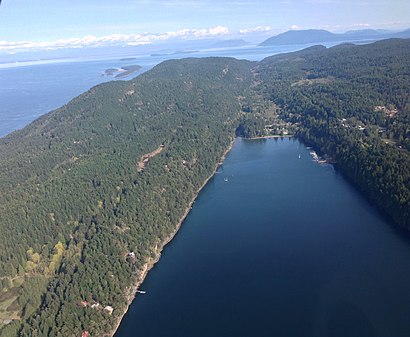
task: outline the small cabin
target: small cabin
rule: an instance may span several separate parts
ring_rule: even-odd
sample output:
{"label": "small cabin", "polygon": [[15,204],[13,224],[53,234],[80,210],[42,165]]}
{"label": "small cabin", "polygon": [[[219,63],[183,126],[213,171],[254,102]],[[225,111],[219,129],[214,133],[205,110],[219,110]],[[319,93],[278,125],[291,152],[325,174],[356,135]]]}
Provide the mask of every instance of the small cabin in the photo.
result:
{"label": "small cabin", "polygon": [[114,307],[109,306],[105,306],[107,307],[104,307],[105,312],[106,311],[111,315],[114,309],[112,308]]}

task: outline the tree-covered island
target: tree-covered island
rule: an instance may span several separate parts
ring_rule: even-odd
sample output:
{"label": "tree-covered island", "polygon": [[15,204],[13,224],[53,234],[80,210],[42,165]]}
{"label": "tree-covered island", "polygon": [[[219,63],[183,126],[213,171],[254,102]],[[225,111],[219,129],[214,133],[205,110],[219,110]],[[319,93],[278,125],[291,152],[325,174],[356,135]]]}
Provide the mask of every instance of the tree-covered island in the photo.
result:
{"label": "tree-covered island", "polygon": [[293,134],[332,159],[341,173],[397,224],[410,229],[410,123],[409,89],[410,85],[410,40],[387,40],[363,46],[343,45],[328,49],[318,46],[294,53],[273,56],[260,62],[241,61],[229,58],[188,59],[165,62],[130,81],[106,83],[95,87],[58,109],[43,116],[25,128],[0,139],[0,285],[0,336],[80,336],[86,331],[91,336],[111,336],[149,266],[157,259],[163,246],[174,234],[201,186],[211,175],[236,135],[248,137]]}

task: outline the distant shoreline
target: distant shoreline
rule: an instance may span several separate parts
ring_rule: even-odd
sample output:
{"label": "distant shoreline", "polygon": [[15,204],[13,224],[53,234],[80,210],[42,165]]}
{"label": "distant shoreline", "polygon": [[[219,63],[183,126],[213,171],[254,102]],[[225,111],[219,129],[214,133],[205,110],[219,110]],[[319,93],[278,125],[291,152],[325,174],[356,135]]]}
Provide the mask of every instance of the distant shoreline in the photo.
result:
{"label": "distant shoreline", "polygon": [[144,281],[148,273],[160,259],[162,252],[167,244],[172,241],[172,240],[178,232],[189,213],[193,205],[199,194],[209,181],[215,174],[218,168],[223,162],[228,154],[231,150],[235,142],[236,138],[233,138],[230,143],[228,147],[223,154],[221,158],[216,164],[211,175],[206,179],[196,192],[193,198],[185,210],[185,211],[180,220],[177,224],[175,229],[161,244],[161,246],[157,248],[155,254],[156,254],[155,258],[150,258],[144,265],[139,276],[137,277],[135,281],[131,286],[126,297],[128,302],[126,307],[123,313],[119,317],[117,322],[114,327],[109,334],[109,336],[113,337],[117,331],[124,317],[128,311],[133,301],[136,297],[137,291],[141,285]]}

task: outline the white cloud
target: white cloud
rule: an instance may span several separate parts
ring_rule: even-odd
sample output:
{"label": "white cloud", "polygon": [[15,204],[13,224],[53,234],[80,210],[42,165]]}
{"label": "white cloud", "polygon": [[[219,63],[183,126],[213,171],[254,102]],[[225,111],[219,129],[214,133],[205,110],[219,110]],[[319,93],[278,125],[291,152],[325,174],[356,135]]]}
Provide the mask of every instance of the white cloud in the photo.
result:
{"label": "white cloud", "polygon": [[260,32],[267,32],[272,30],[271,26],[257,26],[257,27],[249,29],[241,29],[240,28],[239,33],[243,35],[255,33]]}
{"label": "white cloud", "polygon": [[293,25],[289,28],[292,30],[299,30],[303,27],[301,27],[297,25]]}
{"label": "white cloud", "polygon": [[54,49],[71,48],[92,47],[96,47],[112,45],[128,45],[133,46],[150,44],[155,42],[176,39],[190,39],[223,36],[229,34],[230,32],[228,28],[223,26],[217,26],[206,29],[182,29],[177,31],[155,34],[151,33],[135,34],[125,35],[127,34],[115,34],[99,37],[92,35],[88,35],[81,38],[74,38],[60,39],[55,41],[47,42],[24,41],[18,42],[0,41],[0,52],[3,51],[9,52],[30,50],[37,49]]}
{"label": "white cloud", "polygon": [[366,23],[357,23],[353,25],[353,27],[358,28],[358,27],[361,28],[366,28],[371,26],[370,24]]}
{"label": "white cloud", "polygon": [[220,26],[219,26],[209,29],[209,34],[212,36],[226,35],[229,34],[229,29],[226,27]]}

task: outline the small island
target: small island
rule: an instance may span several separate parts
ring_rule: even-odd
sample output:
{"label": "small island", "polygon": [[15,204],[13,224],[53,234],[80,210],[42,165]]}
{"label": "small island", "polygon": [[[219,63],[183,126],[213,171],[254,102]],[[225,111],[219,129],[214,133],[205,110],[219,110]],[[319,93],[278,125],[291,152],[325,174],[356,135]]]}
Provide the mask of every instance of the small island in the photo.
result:
{"label": "small island", "polygon": [[139,71],[142,67],[139,65],[131,65],[127,66],[123,66],[119,68],[112,68],[106,69],[103,75],[104,76],[113,76],[116,78],[121,78],[126,77],[130,75],[135,72]]}
{"label": "small island", "polygon": [[153,53],[149,55],[152,57],[157,57],[170,56],[174,55],[189,54],[200,52],[197,50],[178,50],[173,52],[167,53]]}
{"label": "small island", "polygon": [[133,61],[137,59],[134,57],[128,57],[126,58],[121,58],[120,61]]}

